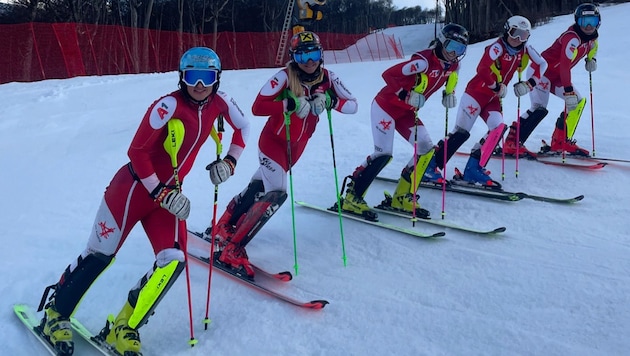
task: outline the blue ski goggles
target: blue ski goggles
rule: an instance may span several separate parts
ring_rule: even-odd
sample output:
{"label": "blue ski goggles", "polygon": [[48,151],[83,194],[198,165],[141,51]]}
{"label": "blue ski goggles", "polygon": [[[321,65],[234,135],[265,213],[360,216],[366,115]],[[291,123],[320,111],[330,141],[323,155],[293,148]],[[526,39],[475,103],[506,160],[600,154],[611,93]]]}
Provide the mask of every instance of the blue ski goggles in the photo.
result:
{"label": "blue ski goggles", "polygon": [[587,17],[582,17],[578,18],[577,23],[579,27],[585,28],[588,26],[590,26],[597,29],[600,23],[600,18],[596,16],[585,16]]}
{"label": "blue ski goggles", "polygon": [[450,39],[449,39],[445,41],[444,45],[444,49],[448,52],[455,52],[456,56],[460,56],[464,55],[466,51],[467,45],[461,43],[457,41]]}
{"label": "blue ski goggles", "polygon": [[301,64],[305,64],[310,60],[315,61],[313,62],[318,62],[321,60],[322,56],[322,50],[320,49],[315,49],[308,51],[304,51],[294,52],[293,54],[293,58],[296,63]]}
{"label": "blue ski goggles", "polygon": [[196,86],[200,82],[205,87],[209,87],[215,84],[218,80],[218,71],[214,69],[190,69],[183,71],[182,81],[189,86]]}
{"label": "blue ski goggles", "polygon": [[508,35],[512,38],[517,39],[522,42],[526,42],[529,38],[530,34],[529,30],[525,30],[513,27],[508,31]]}

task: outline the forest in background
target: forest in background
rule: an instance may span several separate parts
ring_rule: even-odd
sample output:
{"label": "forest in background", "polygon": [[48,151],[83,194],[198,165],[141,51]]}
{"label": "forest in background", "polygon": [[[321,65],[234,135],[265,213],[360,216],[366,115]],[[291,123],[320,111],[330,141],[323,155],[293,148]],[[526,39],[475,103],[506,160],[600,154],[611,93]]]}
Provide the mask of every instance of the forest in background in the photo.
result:
{"label": "forest in background", "polygon": [[[282,30],[289,2],[294,0],[268,0],[262,1],[240,0],[14,0],[12,6],[5,5],[0,13],[0,24],[10,24],[30,22],[67,22],[103,25],[120,25],[129,27],[186,33],[205,34],[221,32],[278,32]],[[504,21],[513,14],[527,17],[534,24],[548,22],[551,17],[573,12],[576,6],[587,1],[577,0],[437,0],[435,8],[427,9],[418,6],[400,9],[395,8],[391,0],[328,0],[320,9],[323,15],[321,20],[304,21],[293,16],[293,24],[300,23],[309,29],[319,32],[331,32],[353,34],[369,33],[386,27],[428,23],[455,22],[467,28],[471,36],[471,43],[494,37],[501,32]],[[630,0],[611,0],[598,3],[613,3],[626,2]]]}

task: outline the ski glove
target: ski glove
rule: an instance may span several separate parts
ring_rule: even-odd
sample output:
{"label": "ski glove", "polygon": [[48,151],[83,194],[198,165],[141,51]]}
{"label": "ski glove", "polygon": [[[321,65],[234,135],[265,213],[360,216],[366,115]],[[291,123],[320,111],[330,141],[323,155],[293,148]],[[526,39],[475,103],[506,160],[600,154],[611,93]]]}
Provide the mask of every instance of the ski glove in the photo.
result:
{"label": "ski glove", "polygon": [[595,58],[589,60],[588,58],[586,59],[585,60],[585,67],[586,71],[591,72],[595,71],[597,68],[597,63]]}
{"label": "ski glove", "polygon": [[160,206],[168,211],[179,219],[184,220],[188,218],[190,211],[190,201],[184,194],[180,192],[173,186],[167,186],[160,182],[157,187],[152,191],[150,195]]}
{"label": "ski glove", "polygon": [[564,92],[564,97],[567,113],[576,109],[578,105],[578,98],[575,92],[574,91]]}
{"label": "ski glove", "polygon": [[456,97],[453,93],[447,94],[445,90],[442,93],[442,105],[446,108],[448,109],[453,108],[457,105],[457,101]]}
{"label": "ski glove", "polygon": [[507,93],[507,88],[505,84],[501,83],[496,83],[494,88],[491,88],[497,95],[500,98],[505,98],[505,97]]}
{"label": "ski glove", "polygon": [[323,111],[327,109],[326,104],[327,99],[326,94],[322,93],[318,93],[314,94],[310,102],[311,112],[314,115],[319,116]]}
{"label": "ski glove", "polygon": [[296,97],[292,95],[287,98],[287,112],[291,113],[295,113],[300,119],[305,119],[311,110],[311,106],[309,102],[305,96]]}
{"label": "ski glove", "polygon": [[234,174],[234,170],[236,165],[236,159],[229,155],[225,155],[227,156],[222,160],[218,160],[214,162],[207,165],[206,168],[209,172],[210,179],[213,184],[216,185],[226,181],[230,176]]}
{"label": "ski glove", "polygon": [[327,90],[329,91],[326,91],[326,109],[329,110],[336,108],[338,102],[338,98],[336,94],[331,90]]}
{"label": "ski glove", "polygon": [[409,92],[403,89],[398,93],[398,95],[399,99],[403,100],[409,105],[419,109],[420,108],[425,104],[425,99],[424,95],[412,90],[412,91]]}
{"label": "ski glove", "polygon": [[536,84],[535,79],[531,78],[526,81],[520,81],[515,84],[514,85],[514,92],[517,97],[519,97],[525,95],[531,91]]}

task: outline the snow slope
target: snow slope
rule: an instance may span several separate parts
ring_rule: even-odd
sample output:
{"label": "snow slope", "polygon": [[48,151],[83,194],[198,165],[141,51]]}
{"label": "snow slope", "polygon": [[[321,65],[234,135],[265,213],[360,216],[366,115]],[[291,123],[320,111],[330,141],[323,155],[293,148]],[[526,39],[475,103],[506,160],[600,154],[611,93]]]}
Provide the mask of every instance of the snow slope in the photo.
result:
{"label": "snow slope", "polygon": [[[141,333],[144,355],[625,355],[630,348],[626,332],[630,327],[630,253],[628,187],[630,183],[628,165],[616,164],[592,173],[520,160],[520,178],[514,178],[514,161],[505,162],[505,189],[561,197],[583,194],[587,197],[577,205],[563,206],[526,200],[515,203],[500,203],[454,194],[446,194],[446,220],[481,228],[507,226],[507,232],[493,239],[449,230],[442,241],[425,241],[346,220],[342,223],[348,266],[343,266],[339,219],[285,204],[247,248],[251,260],[272,271],[293,269],[292,212],[296,221],[299,274],[281,290],[303,300],[325,298],[331,303],[322,311],[304,311],[260,294],[217,273],[213,277],[209,330],[203,331],[208,274],[205,266],[190,264],[194,334],[199,343],[192,349],[187,345],[190,335],[185,276],[180,277]],[[118,167],[127,162],[126,149],[143,114],[152,101],[176,87],[177,73],[107,76],[0,85],[2,191],[0,205],[2,242],[0,274],[6,280],[0,287],[2,317],[3,355],[39,355],[44,350],[21,326],[10,308],[16,302],[38,305],[45,286],[56,282],[64,269],[82,250],[104,189]],[[592,76],[597,156],[630,159],[630,123],[627,119],[625,100],[630,75],[625,67],[630,39],[621,32],[630,4],[603,7],[598,69]],[[383,84],[380,73],[397,61],[329,65],[358,99],[361,107],[356,115],[333,114],[333,131],[338,179],[349,174],[373,150],[368,122],[370,101]],[[118,312],[129,290],[153,263],[154,256],[141,228],[135,228],[114,263],[89,290],[75,315],[94,331],[101,329],[108,314]],[[224,71],[221,88],[233,96],[252,120],[252,135],[234,176],[219,188],[219,211],[246,185],[257,164],[257,138],[266,118],[251,116],[250,106],[260,87],[276,69]],[[328,119],[322,114],[320,126],[293,172],[294,198],[328,206],[336,199]],[[203,167],[215,157],[215,149],[209,141],[183,186],[193,205],[188,227],[203,230],[211,220],[213,189]],[[569,14],[533,30],[531,43],[542,52],[573,20]],[[445,111],[438,98],[431,98],[420,113],[436,142],[445,132]],[[549,140],[555,120],[564,103],[551,98],[550,113],[526,144],[535,151],[541,139]],[[471,77],[487,42],[471,45],[460,74],[459,94]],[[397,137],[394,160],[382,173],[394,178],[413,153],[407,143]],[[586,110],[575,137],[581,145],[591,149],[591,110]],[[441,192],[420,190],[422,204],[438,219],[441,208]],[[573,70],[575,86],[588,97],[590,80],[581,63]],[[367,200],[374,205],[381,201],[383,190],[395,187],[377,181],[368,192]],[[511,92],[505,100],[505,122],[516,119],[516,99]],[[487,128],[479,119],[465,148],[469,149]],[[449,176],[454,166],[464,167],[465,158],[455,157],[448,163]],[[381,220],[412,228],[409,221],[383,216]],[[501,162],[493,159],[488,168],[500,179]],[[78,341],[77,355],[96,354]],[[435,232],[439,229],[417,223],[416,229]],[[448,121],[449,131],[455,123],[455,110],[451,110]],[[528,108],[529,98],[524,97],[520,110]]]}

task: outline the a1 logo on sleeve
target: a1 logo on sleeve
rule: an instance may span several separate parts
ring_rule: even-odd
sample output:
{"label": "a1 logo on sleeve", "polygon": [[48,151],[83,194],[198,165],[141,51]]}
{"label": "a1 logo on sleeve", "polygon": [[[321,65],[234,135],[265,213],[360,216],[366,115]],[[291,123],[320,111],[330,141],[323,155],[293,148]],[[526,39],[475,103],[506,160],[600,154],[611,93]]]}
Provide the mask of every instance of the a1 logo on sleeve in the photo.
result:
{"label": "a1 logo on sleeve", "polygon": [[150,124],[153,129],[158,129],[164,126],[173,115],[177,106],[177,102],[175,98],[171,96],[167,96],[159,100],[153,107],[150,114],[149,121]]}

